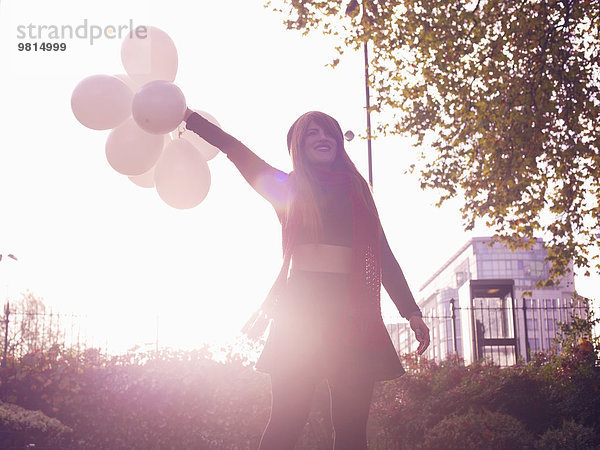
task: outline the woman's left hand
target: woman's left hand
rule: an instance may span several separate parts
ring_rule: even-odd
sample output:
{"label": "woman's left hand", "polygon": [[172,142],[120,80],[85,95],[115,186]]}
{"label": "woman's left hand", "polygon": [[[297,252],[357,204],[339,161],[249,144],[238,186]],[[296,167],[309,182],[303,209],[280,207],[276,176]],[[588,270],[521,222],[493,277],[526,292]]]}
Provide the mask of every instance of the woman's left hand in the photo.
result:
{"label": "woman's left hand", "polygon": [[430,338],[429,329],[420,316],[414,316],[411,317],[409,321],[411,328],[415,333],[415,336],[419,344],[417,351],[419,355],[423,354],[428,347],[430,343]]}

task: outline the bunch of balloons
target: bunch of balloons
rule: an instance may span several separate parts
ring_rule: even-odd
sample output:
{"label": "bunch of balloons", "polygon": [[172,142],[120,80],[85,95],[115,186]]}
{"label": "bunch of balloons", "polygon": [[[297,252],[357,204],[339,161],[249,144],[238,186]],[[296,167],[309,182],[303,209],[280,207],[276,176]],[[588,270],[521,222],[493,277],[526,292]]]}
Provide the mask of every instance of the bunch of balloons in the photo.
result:
{"label": "bunch of balloons", "polygon": [[[187,107],[183,92],[173,83],[177,71],[178,61],[177,51],[171,38],[162,30],[148,26],[145,34],[131,33],[123,40],[121,48],[121,60],[127,75],[92,75],[79,82],[72,93],[71,106],[76,119],[85,126],[95,130],[112,130],[108,136],[105,149],[108,162],[118,172],[127,176],[137,185],[147,188],[155,187],[161,199],[173,208],[184,209],[192,208],[204,200],[210,188],[211,176],[207,162],[218,154],[219,150],[186,128],[183,119]],[[194,110],[214,124],[220,126],[213,116],[203,111]]]}

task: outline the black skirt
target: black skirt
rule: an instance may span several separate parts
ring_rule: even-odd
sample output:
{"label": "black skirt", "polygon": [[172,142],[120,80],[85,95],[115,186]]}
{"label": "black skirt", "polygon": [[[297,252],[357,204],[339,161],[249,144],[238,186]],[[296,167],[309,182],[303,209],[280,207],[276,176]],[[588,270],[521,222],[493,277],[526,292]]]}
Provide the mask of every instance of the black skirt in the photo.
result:
{"label": "black skirt", "polygon": [[[274,319],[264,348],[256,364],[257,370],[269,373],[305,373],[324,378],[338,377],[347,372],[377,380],[393,379],[404,374],[404,370],[387,332],[385,342],[374,349],[359,345],[351,345],[331,338],[331,332],[339,323],[342,313],[346,308],[349,274],[344,274],[302,271],[292,271],[283,297],[279,301]],[[382,319],[378,325],[385,329]]]}

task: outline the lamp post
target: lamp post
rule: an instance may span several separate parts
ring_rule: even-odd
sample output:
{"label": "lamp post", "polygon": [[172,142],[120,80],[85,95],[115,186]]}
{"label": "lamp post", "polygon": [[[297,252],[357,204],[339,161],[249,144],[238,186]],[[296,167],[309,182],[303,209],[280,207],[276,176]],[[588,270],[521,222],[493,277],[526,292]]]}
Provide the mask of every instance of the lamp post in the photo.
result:
{"label": "lamp post", "polygon": [[368,47],[368,41],[365,41],[363,45],[364,53],[365,77],[365,86],[366,108],[367,136],[368,164],[368,170],[369,184],[373,190],[372,158],[371,130],[370,111],[370,103],[369,80],[369,70]]}
{"label": "lamp post", "polygon": [[[369,184],[373,190],[372,159],[371,132],[370,109],[369,76],[368,40],[365,33],[365,39],[363,44],[364,60],[365,94],[366,98],[366,109],[367,131],[368,163],[368,172]],[[361,6],[357,0],[350,0],[346,8],[345,15],[351,18],[357,17],[360,12]],[[365,5],[363,1],[363,7],[360,21],[363,25],[369,21],[366,10],[364,9]]]}

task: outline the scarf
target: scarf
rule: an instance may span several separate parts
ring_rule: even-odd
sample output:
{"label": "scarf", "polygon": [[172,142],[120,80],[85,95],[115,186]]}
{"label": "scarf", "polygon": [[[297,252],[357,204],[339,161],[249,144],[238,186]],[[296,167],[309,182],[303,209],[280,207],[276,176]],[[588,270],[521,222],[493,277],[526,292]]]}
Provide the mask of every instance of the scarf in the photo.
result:
{"label": "scarf", "polygon": [[[347,172],[325,170],[315,167],[314,172],[320,186],[339,189],[350,198],[352,211],[353,237],[353,246],[352,267],[348,283],[345,307],[326,335],[326,339],[337,346],[357,346],[371,348],[377,347],[386,342],[387,332],[382,322],[380,304],[381,268],[380,239],[381,227],[378,219],[364,203],[359,192],[354,189],[351,177]],[[263,336],[270,323],[278,302],[282,300],[287,280],[296,231],[300,225],[292,219],[289,223],[284,223],[282,233],[283,263],[276,280],[259,310],[254,313],[242,330],[249,337],[256,340]]]}

